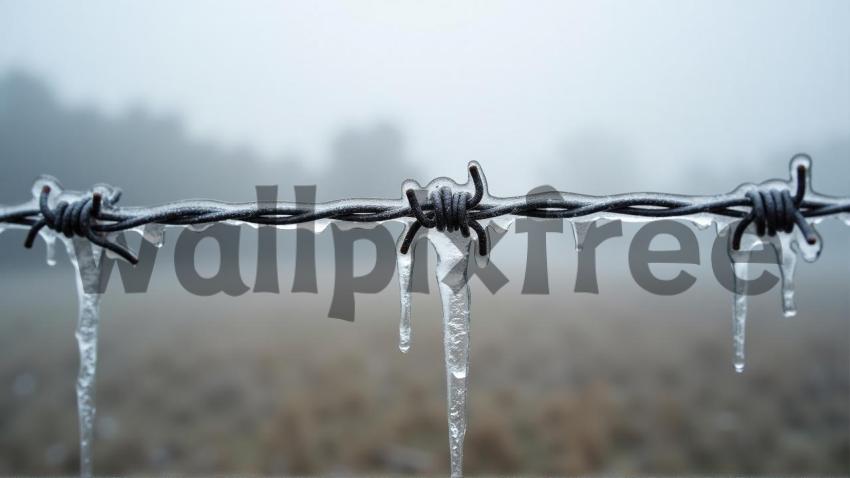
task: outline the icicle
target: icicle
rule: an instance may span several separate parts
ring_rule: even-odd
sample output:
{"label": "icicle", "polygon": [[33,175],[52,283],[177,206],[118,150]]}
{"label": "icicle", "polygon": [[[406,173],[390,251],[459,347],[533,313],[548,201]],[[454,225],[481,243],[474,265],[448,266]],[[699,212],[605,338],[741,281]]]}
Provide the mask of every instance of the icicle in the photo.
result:
{"label": "icicle", "polygon": [[445,365],[446,369],[448,418],[452,477],[462,477],[463,443],[466,430],[466,411],[467,379],[469,363],[469,352],[470,294],[467,275],[469,255],[478,253],[470,250],[471,240],[456,232],[448,234],[429,230],[429,237],[437,253],[437,262],[436,271],[443,307]]}
{"label": "icicle", "polygon": [[[473,232],[466,237],[456,227],[459,223],[444,228],[439,224],[450,224],[449,216],[437,216],[438,207],[435,202],[433,216],[436,224],[424,224],[426,233],[437,254],[437,261],[435,270],[443,308],[443,335],[447,391],[447,407],[451,469],[451,477],[463,477],[463,444],[467,423],[467,393],[469,362],[470,318],[470,290],[468,284],[468,273],[470,255],[474,256],[478,267],[486,267],[490,254],[479,254],[477,233]],[[402,187],[403,194],[410,198],[407,192],[424,189],[429,192],[441,191],[445,198],[457,192],[468,192],[470,198],[475,196],[486,201],[490,198],[485,178],[479,164],[472,161],[469,165],[469,179],[466,184],[459,184],[447,178],[439,178],[432,181],[424,188],[414,181],[406,181]],[[410,283],[413,265],[415,238],[406,254],[397,256],[401,301],[400,340],[399,348],[405,353],[410,347]],[[507,217],[490,221],[485,230],[491,247],[494,242],[488,235],[497,228],[507,232],[516,217]],[[400,236],[398,246],[402,245],[408,229]],[[459,213],[460,209],[453,209],[451,213]],[[412,208],[416,202],[411,198]]]}
{"label": "icicle", "polygon": [[744,341],[747,306],[746,273],[751,251],[760,244],[768,245],[774,249],[780,271],[783,315],[788,318],[796,315],[794,277],[799,253],[808,262],[812,262],[818,258],[821,250],[822,241],[819,237],[815,244],[808,244],[797,228],[790,233],[779,232],[775,237],[759,238],[751,234],[744,234],[739,251],[733,251],[730,246],[729,254],[734,266],[735,300],[734,312],[735,354],[735,370],[742,373],[744,366]]}
{"label": "icicle", "polygon": [[747,281],[746,277],[748,269],[748,261],[742,261],[740,262],[733,262],[734,282],[734,297],[733,342],[735,359],[734,360],[734,368],[737,373],[743,373],[745,366],[745,349],[746,327],[747,305]]}
{"label": "icicle", "polygon": [[[502,217],[495,218],[482,225],[487,236],[488,244],[492,245],[496,243],[493,238],[494,235],[499,236],[507,232],[515,222],[517,216],[500,216]],[[483,269],[489,266],[491,254],[480,255],[477,251],[477,245],[473,252],[474,259],[478,267]]]}
{"label": "icicle", "polygon": [[401,244],[410,225],[408,224],[405,229],[399,237],[396,249],[398,276],[399,280],[401,313],[399,327],[399,348],[402,353],[407,353],[410,347],[411,337],[411,299],[410,284],[412,272],[415,240],[411,245],[407,253],[403,255],[399,250]]}
{"label": "icicle", "polygon": [[56,265],[55,252],[56,234],[49,229],[45,228],[40,231],[40,235],[45,242],[46,254],[46,263],[51,267]]}
{"label": "icicle", "polygon": [[[810,244],[796,226],[790,233],[781,233],[777,235],[778,240],[774,242],[782,278],[783,310],[785,317],[791,317],[797,314],[794,293],[794,277],[797,261],[797,254],[801,255],[806,262],[814,262],[820,255],[822,248],[822,240],[816,230],[814,232],[817,237],[814,244]],[[789,188],[796,183],[804,182],[809,195],[818,195],[812,190],[811,177],[812,162],[808,155],[796,155],[790,162],[791,181],[784,186]],[[799,177],[801,169],[807,172],[803,177]]]}
{"label": "icicle", "polygon": [[[462,477],[463,443],[466,431],[467,391],[467,382],[469,363],[470,290],[468,284],[468,271],[470,255],[483,259],[479,266],[486,265],[487,256],[482,258],[478,253],[477,240],[474,233],[465,238],[460,231],[447,232],[427,228],[427,236],[437,254],[437,261],[435,270],[443,308],[443,335],[447,391],[447,408],[452,478]],[[398,255],[398,263],[401,298],[400,348],[403,352],[409,347],[410,331],[409,317],[410,309],[410,297],[409,288],[414,253],[412,245],[406,256]],[[474,194],[473,167],[479,172],[483,199],[488,197],[486,181],[478,163],[470,162],[470,180],[464,186],[445,178],[439,178],[429,183],[424,189],[434,191],[446,186],[456,191],[465,189]],[[413,180],[404,182],[403,191],[422,188]],[[505,230],[512,224],[513,218],[503,221],[490,223]],[[399,240],[403,241],[404,233]]]}
{"label": "icicle", "polygon": [[779,244],[775,243],[774,244],[780,269],[782,294],[782,299],[783,315],[786,317],[794,317],[797,313],[794,294],[794,276],[796,268],[797,258],[797,253],[792,247],[792,234],[781,233],[777,235]]}
{"label": "icicle", "polygon": [[806,262],[814,262],[820,255],[822,248],[822,241],[819,236],[815,244],[809,244],[797,228],[790,233],[779,233],[776,240],[772,241],[776,252],[780,268],[782,283],[783,311],[785,317],[792,317],[796,315],[794,277],[799,253]]}
{"label": "icicle", "polygon": [[79,420],[80,446],[80,473],[83,478],[92,477],[92,447],[94,435],[95,405],[95,384],[97,353],[97,343],[101,294],[97,292],[100,271],[99,266],[103,249],[90,244],[87,240],[76,237],[72,239],[64,239],[68,254],[76,273],[76,281],[78,293],[78,321],[75,335],[78,343],[80,362],[76,389]]}
{"label": "icicle", "polygon": [[752,234],[744,234],[738,251],[732,248],[732,228],[727,228],[721,233],[729,235],[729,257],[733,266],[733,288],[734,292],[733,313],[733,328],[734,368],[736,372],[743,373],[745,366],[746,322],[747,317],[748,293],[748,268],[751,256],[751,251],[763,243],[762,239]]}

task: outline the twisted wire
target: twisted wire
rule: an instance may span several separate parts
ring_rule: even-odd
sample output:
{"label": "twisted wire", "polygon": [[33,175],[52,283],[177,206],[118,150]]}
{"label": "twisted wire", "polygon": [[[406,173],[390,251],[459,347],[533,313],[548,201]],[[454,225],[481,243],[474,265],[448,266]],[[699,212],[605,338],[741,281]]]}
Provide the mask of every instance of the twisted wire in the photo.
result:
{"label": "twisted wire", "polygon": [[817,242],[817,235],[807,219],[850,212],[850,198],[821,195],[805,189],[810,171],[804,166],[798,166],[795,195],[771,182],[739,189],[729,193],[710,196],[695,196],[657,193],[631,193],[607,196],[593,196],[562,192],[545,192],[513,197],[495,197],[486,193],[481,173],[474,163],[468,168],[476,192],[455,192],[447,186],[433,191],[421,202],[412,188],[400,199],[345,199],[313,204],[284,202],[268,203],[228,203],[211,200],[190,200],[149,207],[117,207],[120,191],[108,196],[97,190],[73,200],[60,200],[51,208],[49,202],[51,191],[49,185],[42,188],[36,208],[31,202],[0,209],[0,223],[30,227],[24,246],[31,247],[40,230],[45,227],[69,237],[80,236],[117,254],[133,264],[138,260],[135,254],[125,247],[108,239],[108,234],[152,224],[188,226],[226,221],[234,221],[262,225],[292,225],[324,219],[355,222],[376,222],[402,218],[414,218],[400,246],[401,253],[407,253],[418,231],[425,227],[447,232],[459,231],[465,238],[475,231],[479,254],[488,254],[487,234],[479,221],[509,214],[537,218],[562,218],[571,219],[603,213],[650,218],[669,218],[708,214],[740,219],[732,235],[733,248],[738,249],[745,230],[753,223],[758,235],[789,232],[796,226],[809,243]]}
{"label": "twisted wire", "polygon": [[475,219],[470,219],[468,211],[472,211],[480,202],[484,194],[484,187],[479,169],[474,165],[470,165],[469,170],[475,189],[474,195],[464,192],[453,192],[448,186],[444,186],[430,194],[430,204],[432,208],[430,214],[424,210],[413,189],[406,190],[406,197],[414,216],[417,221],[410,226],[401,244],[400,252],[406,255],[420,227],[435,228],[439,231],[453,232],[459,230],[463,237],[470,237],[470,227],[475,231],[478,242],[478,253],[483,256],[488,253],[488,242],[485,230]]}
{"label": "twisted wire", "polygon": [[755,222],[757,229],[757,235],[762,236],[766,233],[771,236],[775,236],[777,232],[791,232],[794,226],[798,226],[809,244],[816,244],[817,236],[813,228],[806,220],[799,208],[802,204],[806,193],[806,184],[807,172],[805,166],[797,166],[797,190],[793,199],[787,189],[770,188],[752,189],[746,193],[746,197],[751,201],[752,207],[751,212],[738,223],[733,236],[733,249],[738,250],[744,232],[750,223]]}

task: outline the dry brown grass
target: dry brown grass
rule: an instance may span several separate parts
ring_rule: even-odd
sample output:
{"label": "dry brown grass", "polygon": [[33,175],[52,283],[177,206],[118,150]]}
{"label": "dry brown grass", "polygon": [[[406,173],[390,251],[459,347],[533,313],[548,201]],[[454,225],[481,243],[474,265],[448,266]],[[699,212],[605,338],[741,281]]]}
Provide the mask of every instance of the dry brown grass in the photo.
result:
{"label": "dry brown grass", "polygon": [[[667,300],[632,291],[615,297],[562,294],[527,298],[508,292],[492,298],[475,289],[469,427],[466,443],[466,469],[469,474],[636,474],[767,473],[846,474],[850,469],[850,331],[844,303],[801,304],[801,316],[786,322],[775,316],[776,296],[753,300],[747,373],[737,377],[732,371],[728,295],[710,290]],[[108,295],[105,305],[98,384],[97,471],[104,474],[150,473],[211,474],[446,473],[449,459],[437,297],[414,296],[414,348],[405,356],[396,349],[397,305],[393,289],[384,294],[358,299],[358,320],[352,324],[324,318],[328,297],[292,295],[199,298],[160,291],[141,296]],[[19,305],[3,320],[0,412],[0,473],[75,473],[78,458],[73,384],[76,365],[71,296],[35,308]],[[4,301],[15,304],[13,292],[5,292]]]}

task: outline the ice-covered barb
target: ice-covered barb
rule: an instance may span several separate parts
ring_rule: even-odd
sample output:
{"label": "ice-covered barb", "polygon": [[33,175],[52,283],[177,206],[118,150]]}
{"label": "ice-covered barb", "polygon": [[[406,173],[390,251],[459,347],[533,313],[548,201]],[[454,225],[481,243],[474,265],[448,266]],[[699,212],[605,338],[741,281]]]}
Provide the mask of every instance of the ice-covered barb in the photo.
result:
{"label": "ice-covered barb", "polygon": [[[798,253],[808,262],[812,262],[818,258],[822,247],[822,241],[814,228],[803,216],[799,209],[805,198],[807,190],[811,193],[810,173],[811,161],[807,155],[798,155],[791,159],[791,176],[789,181],[772,180],[758,185],[742,185],[738,191],[751,201],[751,210],[729,235],[729,255],[733,265],[735,296],[734,302],[733,327],[735,358],[734,367],[737,372],[743,372],[745,365],[745,347],[747,304],[747,280],[746,275],[751,251],[761,244],[769,245],[774,249],[781,276],[783,316],[790,317],[797,314],[794,293],[794,279]],[[756,234],[746,234],[747,230]]]}
{"label": "ice-covered barb", "polygon": [[[447,407],[452,477],[462,477],[463,443],[466,431],[467,395],[469,356],[470,292],[468,285],[469,255],[487,256],[488,242],[485,230],[466,214],[488,195],[485,180],[478,164],[473,162],[469,164],[470,180],[462,186],[447,178],[436,179],[423,188],[413,181],[405,182],[403,187],[417,221],[410,223],[399,239],[398,269],[401,299],[400,348],[403,352],[408,351],[410,339],[410,281],[413,264],[413,245],[420,227],[426,227],[428,238],[437,253],[436,273],[443,309],[443,331],[447,392]],[[423,189],[430,201],[422,205],[414,192]],[[471,230],[475,232],[477,247],[473,245]]]}
{"label": "ice-covered barb", "polygon": [[[36,233],[42,234],[48,246],[48,263],[53,261],[52,245],[57,237],[61,239],[65,246],[75,273],[75,278],[78,294],[78,316],[75,334],[78,345],[80,360],[76,389],[79,423],[80,445],[80,473],[83,478],[90,478],[93,474],[92,461],[92,450],[94,434],[95,406],[95,383],[97,359],[97,344],[101,295],[100,282],[100,265],[104,249],[79,235],[65,236],[54,232],[52,225],[44,224],[52,227],[48,229],[40,227],[31,233],[30,243]],[[87,204],[81,201],[91,197],[82,194],[62,191],[61,185],[53,178],[45,176],[38,179],[33,188],[34,198],[41,203],[42,209],[57,210],[62,217],[69,204]],[[103,197],[113,197],[117,192],[106,186],[97,186],[94,193]]]}
{"label": "ice-covered barb", "polygon": [[411,180],[406,181],[403,186],[405,195],[416,221],[405,233],[401,242],[400,252],[406,253],[420,228],[435,228],[439,231],[451,232],[458,231],[465,237],[470,237],[473,230],[478,241],[478,252],[480,256],[486,256],[488,252],[488,235],[477,219],[481,218],[470,214],[471,210],[477,206],[485,198],[490,198],[487,188],[486,180],[479,164],[473,161],[468,164],[469,180],[465,185],[460,185],[448,178],[442,177],[431,181],[426,188],[428,202],[423,204],[421,198],[417,196],[417,191],[422,192],[422,188],[415,187],[417,183]]}
{"label": "ice-covered barb", "polygon": [[58,194],[62,187],[57,180],[49,176],[43,176],[36,180],[33,191],[35,205],[41,216],[31,224],[25,243],[25,248],[31,248],[37,235],[45,228],[64,234],[68,238],[74,236],[83,237],[92,243],[110,251],[133,264],[137,263],[138,259],[134,253],[120,244],[110,241],[106,235],[95,229],[102,211],[117,202],[121,196],[121,190],[104,184],[97,185],[87,194],[66,192]]}

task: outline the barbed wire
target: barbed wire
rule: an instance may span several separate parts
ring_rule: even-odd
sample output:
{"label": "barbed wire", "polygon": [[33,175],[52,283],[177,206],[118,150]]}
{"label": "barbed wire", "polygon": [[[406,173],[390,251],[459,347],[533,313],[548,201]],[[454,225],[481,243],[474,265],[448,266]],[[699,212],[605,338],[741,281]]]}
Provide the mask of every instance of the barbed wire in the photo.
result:
{"label": "barbed wire", "polygon": [[408,217],[415,219],[408,229],[400,246],[401,253],[406,253],[421,227],[449,232],[458,231],[466,237],[475,232],[480,256],[488,253],[487,234],[478,221],[508,215],[542,218],[564,218],[571,219],[603,213],[650,218],[671,218],[707,214],[740,219],[733,233],[733,248],[738,250],[744,230],[753,223],[759,236],[792,231],[796,226],[811,245],[819,240],[812,226],[806,219],[850,212],[850,198],[821,195],[811,190],[811,157],[801,152],[791,159],[791,177],[789,181],[773,180],[757,184],[745,184],[726,194],[699,196],[658,193],[630,193],[605,196],[596,196],[554,191],[510,197],[496,197],[489,194],[480,164],[472,161],[468,166],[470,181],[463,186],[447,178],[438,178],[424,188],[415,183],[406,183],[402,199],[346,199],[317,203],[273,202],[229,203],[212,200],[187,200],[149,207],[124,207],[116,205],[121,196],[121,189],[97,185],[89,193],[65,195],[45,183],[35,201],[0,209],[0,223],[30,227],[24,246],[30,248],[41,229],[45,227],[69,237],[80,236],[117,254],[133,264],[138,262],[137,256],[126,247],[108,239],[108,234],[152,224],[186,226],[231,221],[261,225],[295,225],[324,219],[354,222],[379,222]]}

